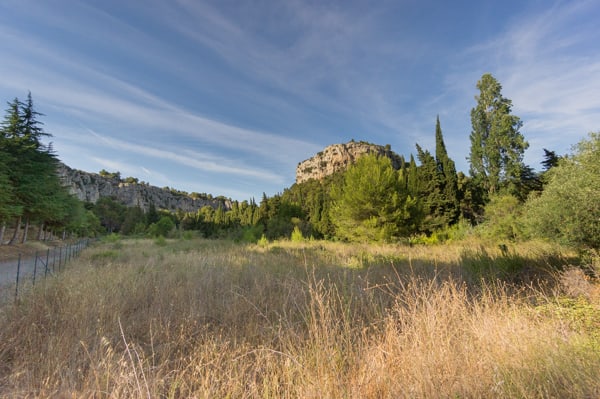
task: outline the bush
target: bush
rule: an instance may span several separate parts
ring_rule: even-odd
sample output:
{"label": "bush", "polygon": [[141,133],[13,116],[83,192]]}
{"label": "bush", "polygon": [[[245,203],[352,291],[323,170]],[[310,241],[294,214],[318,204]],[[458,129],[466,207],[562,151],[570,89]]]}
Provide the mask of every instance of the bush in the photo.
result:
{"label": "bush", "polygon": [[294,242],[304,242],[305,240],[301,230],[300,230],[298,226],[295,226],[294,229],[291,234],[291,241]]}
{"label": "bush", "polygon": [[269,243],[267,238],[266,237],[263,233],[260,239],[257,243],[260,247],[266,247],[268,244]]}
{"label": "bush", "polygon": [[528,201],[525,210],[525,219],[528,232],[533,236],[543,237],[582,248],[600,249],[600,133],[591,133],[589,140],[584,140],[577,145],[573,156],[562,159],[557,167],[548,170],[548,183],[541,195]]}
{"label": "bush", "polygon": [[498,195],[491,198],[489,203],[485,206],[484,222],[480,229],[482,236],[497,239],[514,241],[523,236],[523,230],[521,218],[522,210],[522,205],[518,199],[511,195]]}
{"label": "bush", "polygon": [[150,225],[148,229],[149,234],[154,237],[160,237],[158,236],[167,237],[169,233],[175,229],[175,224],[172,219],[168,216],[162,216],[159,221]]}

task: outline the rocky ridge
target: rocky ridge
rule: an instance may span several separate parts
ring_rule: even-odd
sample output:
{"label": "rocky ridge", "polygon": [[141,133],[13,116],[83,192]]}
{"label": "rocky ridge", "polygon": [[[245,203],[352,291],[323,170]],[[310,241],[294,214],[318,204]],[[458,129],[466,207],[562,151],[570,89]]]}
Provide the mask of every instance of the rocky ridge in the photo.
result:
{"label": "rocky ridge", "polygon": [[401,166],[403,161],[399,155],[392,151],[389,145],[383,146],[360,141],[360,142],[351,141],[344,144],[334,144],[326,147],[325,149],[314,156],[304,161],[299,163],[296,169],[296,184],[312,179],[320,180],[327,176],[337,172],[345,170],[359,158],[367,154],[375,154],[390,158],[393,167],[398,170]]}
{"label": "rocky ridge", "polygon": [[225,209],[231,209],[231,201],[223,198],[193,198],[188,195],[165,188],[161,188],[143,183],[127,183],[116,177],[107,177],[96,174],[73,169],[61,163],[58,169],[59,177],[72,194],[82,201],[96,203],[101,197],[112,197],[117,201],[129,207],[139,206],[146,212],[152,203],[156,208],[172,211],[181,210],[185,212],[194,212],[207,205],[216,209],[221,206]]}

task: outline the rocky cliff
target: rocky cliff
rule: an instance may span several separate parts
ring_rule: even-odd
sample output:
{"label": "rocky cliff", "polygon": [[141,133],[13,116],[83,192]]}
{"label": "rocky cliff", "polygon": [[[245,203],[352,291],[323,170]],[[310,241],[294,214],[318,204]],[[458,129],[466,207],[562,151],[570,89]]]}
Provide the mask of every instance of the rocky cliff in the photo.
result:
{"label": "rocky cliff", "polygon": [[338,144],[330,145],[316,155],[298,164],[296,171],[296,183],[301,183],[310,179],[321,179],[336,172],[344,170],[362,156],[369,154],[375,154],[390,158],[395,169],[400,169],[402,162],[402,158],[391,150],[389,146],[382,146],[364,142],[359,142],[351,141],[344,144]]}
{"label": "rocky cliff", "polygon": [[188,195],[168,189],[152,186],[142,183],[127,183],[116,177],[108,177],[73,169],[61,163],[58,170],[62,183],[67,186],[72,194],[83,201],[94,203],[103,197],[110,197],[127,206],[139,206],[146,212],[152,203],[158,209],[163,209],[171,211],[181,210],[185,212],[194,212],[207,205],[216,208],[221,206],[225,209],[231,209],[231,201],[221,198],[193,198]]}

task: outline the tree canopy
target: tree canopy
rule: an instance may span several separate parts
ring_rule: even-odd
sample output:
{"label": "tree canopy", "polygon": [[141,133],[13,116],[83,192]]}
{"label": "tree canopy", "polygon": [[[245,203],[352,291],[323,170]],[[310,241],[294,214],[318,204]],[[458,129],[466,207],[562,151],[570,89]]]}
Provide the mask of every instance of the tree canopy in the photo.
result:
{"label": "tree canopy", "polygon": [[574,152],[572,156],[561,158],[557,165],[547,171],[547,183],[542,193],[529,201],[526,205],[526,221],[532,235],[558,240],[564,243],[596,249],[600,249],[600,132],[590,134],[588,139],[583,140],[574,147]]}
{"label": "tree canopy", "polygon": [[528,143],[520,132],[522,125],[520,118],[512,114],[512,101],[502,96],[502,85],[490,74],[484,74],[477,84],[479,94],[476,98],[477,104],[471,111],[472,132],[470,136],[471,146],[469,158],[471,176],[477,180],[489,195],[495,194],[502,188],[512,189],[515,184],[520,180],[522,170],[524,166],[523,161],[524,152],[528,147]]}

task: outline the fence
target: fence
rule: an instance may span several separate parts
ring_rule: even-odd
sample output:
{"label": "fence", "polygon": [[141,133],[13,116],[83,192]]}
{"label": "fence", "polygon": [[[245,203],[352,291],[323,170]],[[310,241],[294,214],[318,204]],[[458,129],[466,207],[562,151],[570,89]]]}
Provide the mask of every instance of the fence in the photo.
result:
{"label": "fence", "polygon": [[80,239],[82,240],[62,246],[52,248],[42,251],[37,251],[33,257],[24,258],[20,253],[16,261],[4,262],[0,263],[0,291],[6,291],[11,284],[15,282],[14,294],[16,300],[18,297],[20,288],[21,288],[30,281],[33,287],[41,279],[58,272],[72,259],[78,256],[90,243],[90,239]]}

